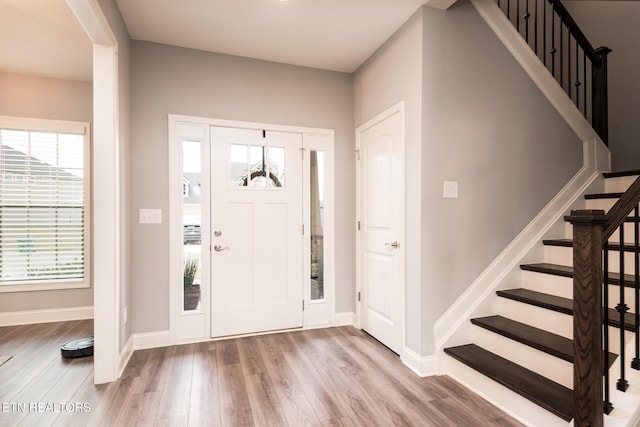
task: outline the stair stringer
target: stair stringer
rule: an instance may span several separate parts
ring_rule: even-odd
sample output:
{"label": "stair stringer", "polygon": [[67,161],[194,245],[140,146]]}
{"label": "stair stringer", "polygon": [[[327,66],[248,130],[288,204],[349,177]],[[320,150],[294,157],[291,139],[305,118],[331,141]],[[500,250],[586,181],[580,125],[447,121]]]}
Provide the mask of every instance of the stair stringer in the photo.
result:
{"label": "stair stringer", "polygon": [[499,8],[494,0],[471,0],[471,2],[480,15],[522,67],[545,96],[576,134],[583,143],[586,167],[601,172],[608,172],[611,168],[611,162],[610,151],[579,110],[575,106],[555,79],[549,72],[513,25]]}

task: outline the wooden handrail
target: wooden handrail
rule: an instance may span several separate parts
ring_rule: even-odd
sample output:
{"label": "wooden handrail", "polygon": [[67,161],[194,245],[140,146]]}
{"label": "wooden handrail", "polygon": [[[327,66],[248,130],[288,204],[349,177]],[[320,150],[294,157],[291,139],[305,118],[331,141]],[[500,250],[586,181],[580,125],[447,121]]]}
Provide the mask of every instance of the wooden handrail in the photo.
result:
{"label": "wooden handrail", "polygon": [[603,242],[607,240],[624,221],[629,214],[640,202],[640,175],[623,195],[618,200],[614,205],[607,213],[607,221],[603,231]]}

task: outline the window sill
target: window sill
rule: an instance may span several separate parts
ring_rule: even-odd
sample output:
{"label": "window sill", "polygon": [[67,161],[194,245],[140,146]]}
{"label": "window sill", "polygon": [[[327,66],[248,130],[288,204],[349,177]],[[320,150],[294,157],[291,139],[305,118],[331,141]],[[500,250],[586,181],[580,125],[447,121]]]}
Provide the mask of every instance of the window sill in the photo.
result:
{"label": "window sill", "polygon": [[44,281],[42,282],[8,282],[0,284],[0,293],[20,292],[41,291],[59,290],[78,289],[84,289],[92,287],[88,281]]}

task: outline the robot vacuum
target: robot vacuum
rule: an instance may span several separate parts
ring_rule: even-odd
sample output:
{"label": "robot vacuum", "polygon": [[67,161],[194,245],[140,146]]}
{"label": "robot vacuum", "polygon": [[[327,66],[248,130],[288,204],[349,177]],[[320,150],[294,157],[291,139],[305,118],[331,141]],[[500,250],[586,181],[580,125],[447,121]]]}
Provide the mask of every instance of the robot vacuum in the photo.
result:
{"label": "robot vacuum", "polygon": [[90,335],[90,337],[73,340],[63,344],[61,347],[61,353],[62,357],[67,358],[73,358],[84,357],[93,355],[94,343],[94,337]]}

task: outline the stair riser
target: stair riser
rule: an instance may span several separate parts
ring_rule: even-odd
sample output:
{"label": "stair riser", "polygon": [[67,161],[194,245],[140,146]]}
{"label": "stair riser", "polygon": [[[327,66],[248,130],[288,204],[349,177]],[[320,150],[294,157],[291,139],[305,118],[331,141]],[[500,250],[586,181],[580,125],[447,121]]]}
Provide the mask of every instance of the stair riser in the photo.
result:
{"label": "stair riser", "polygon": [[447,374],[508,414],[512,415],[525,425],[532,426],[559,427],[567,427],[569,424],[546,410],[517,394],[464,364],[451,357],[445,357],[445,370]]}
{"label": "stair riser", "polygon": [[474,343],[479,346],[491,352],[507,359],[569,388],[573,388],[573,365],[566,361],[533,348],[483,328],[474,325]]}
{"label": "stair riser", "polygon": [[495,313],[503,316],[561,336],[572,338],[573,332],[573,320],[572,316],[535,306],[504,298],[499,298],[499,303],[497,307],[498,312]]}
{"label": "stair riser", "polygon": [[[547,245],[544,249],[544,262],[562,265],[573,265],[573,249],[569,247],[560,247]],[[620,272],[620,251],[609,251],[609,272]],[[635,270],[635,254],[628,252],[624,252],[624,265],[626,274],[634,274]]]}
{"label": "stair riser", "polygon": [[623,192],[627,190],[632,183],[636,180],[637,176],[628,176],[626,177],[608,178],[604,180],[604,192],[610,193],[611,192]]}
{"label": "stair riser", "polygon": [[548,294],[570,299],[573,297],[573,280],[574,279],[560,276],[528,271],[522,271],[522,287],[535,291]]}
{"label": "stair riser", "polygon": [[[629,243],[634,241],[634,224],[630,222],[624,224],[625,241]],[[573,234],[573,228],[570,223],[566,223],[565,226],[564,238],[572,239]],[[615,242],[619,242],[619,232],[617,229],[612,235],[608,241]]]}
{"label": "stair riser", "polygon": [[[573,297],[573,279],[559,276],[527,271],[522,271],[522,283],[525,288],[535,291],[548,294],[570,299]],[[614,309],[619,300],[619,287],[616,285],[609,285],[609,307]],[[624,291],[625,299],[625,303],[630,307],[630,311],[636,312],[634,304],[635,292],[634,288],[625,287]]]}

